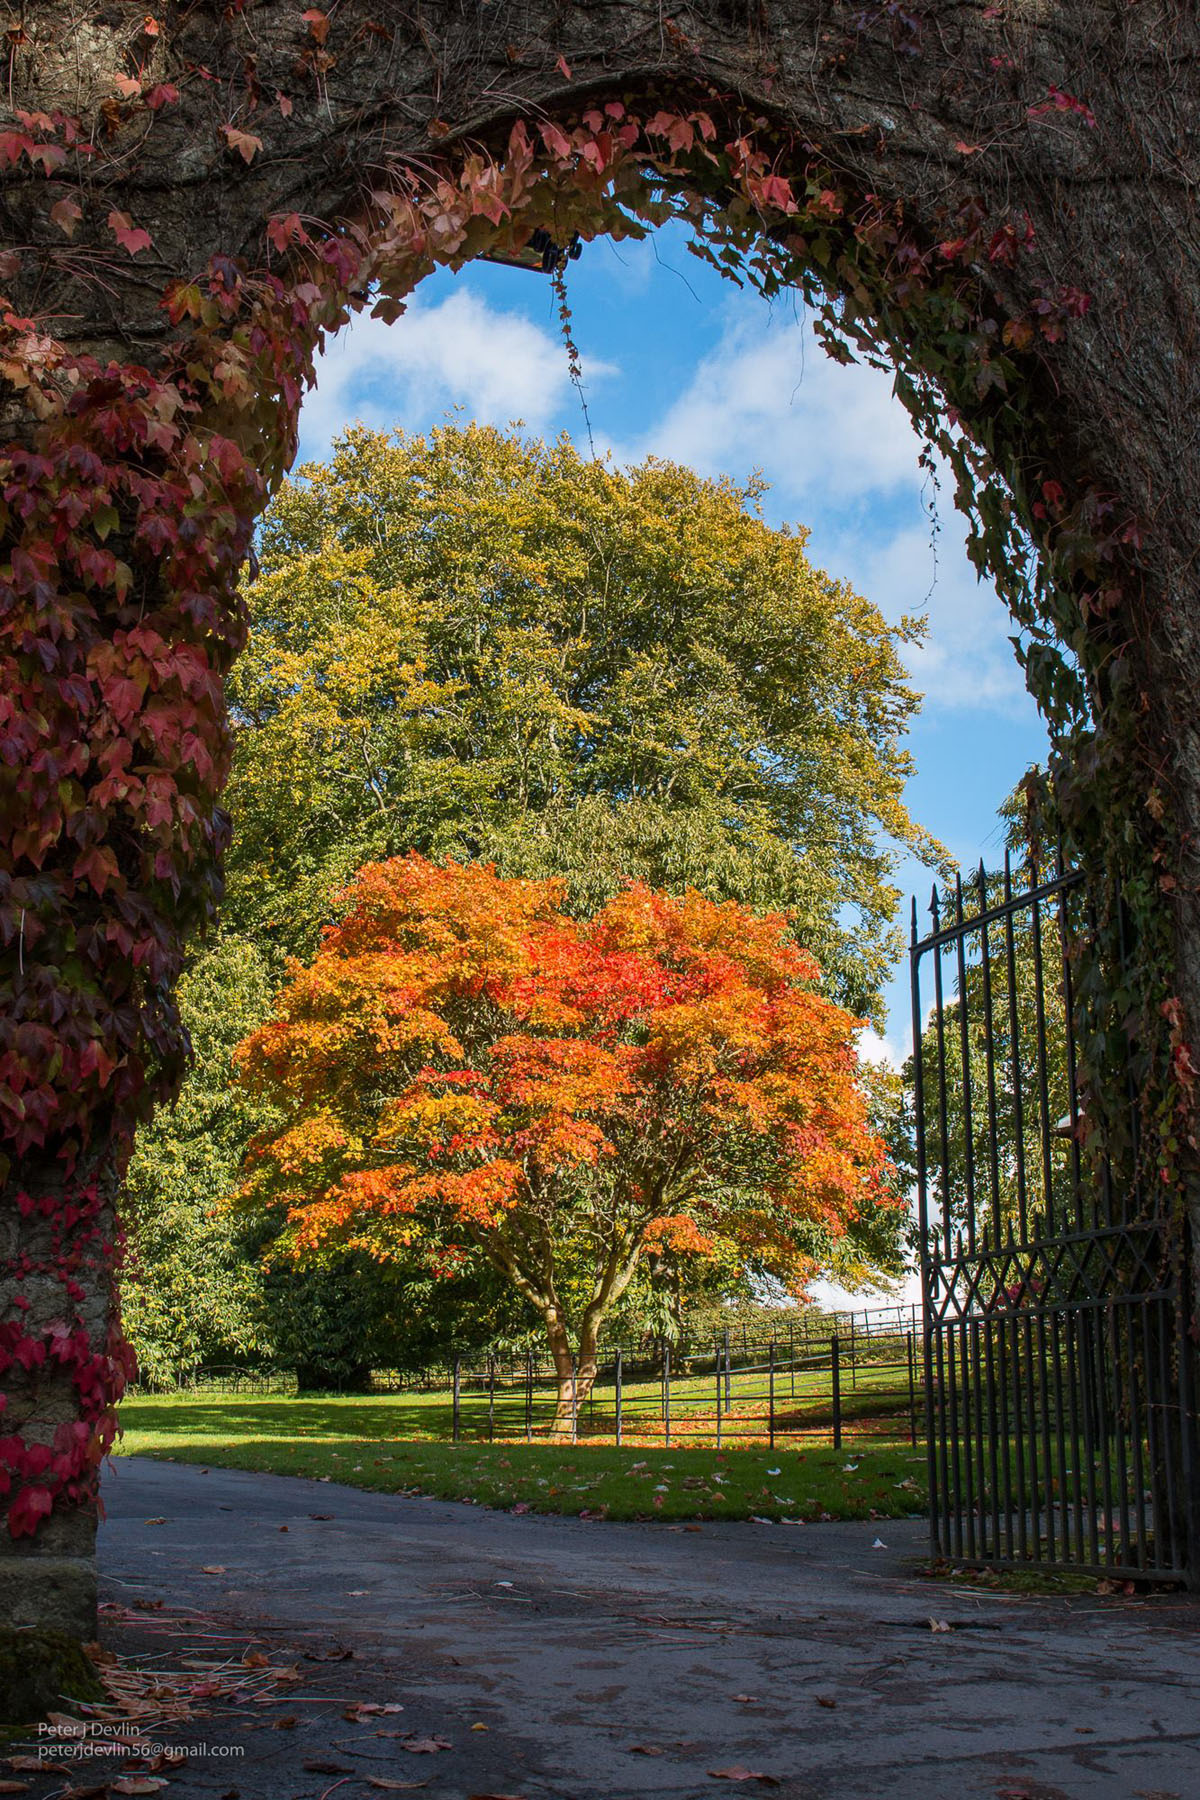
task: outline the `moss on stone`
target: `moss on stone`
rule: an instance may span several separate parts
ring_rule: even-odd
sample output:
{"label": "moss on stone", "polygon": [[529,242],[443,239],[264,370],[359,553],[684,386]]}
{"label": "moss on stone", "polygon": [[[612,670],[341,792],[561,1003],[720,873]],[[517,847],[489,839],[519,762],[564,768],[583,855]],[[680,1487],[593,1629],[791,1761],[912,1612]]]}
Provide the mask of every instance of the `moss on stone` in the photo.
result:
{"label": "moss on stone", "polygon": [[0,1627],[0,1726],[20,1726],[34,1724],[52,1710],[61,1710],[65,1700],[101,1700],[104,1695],[93,1665],[80,1641],[59,1630]]}

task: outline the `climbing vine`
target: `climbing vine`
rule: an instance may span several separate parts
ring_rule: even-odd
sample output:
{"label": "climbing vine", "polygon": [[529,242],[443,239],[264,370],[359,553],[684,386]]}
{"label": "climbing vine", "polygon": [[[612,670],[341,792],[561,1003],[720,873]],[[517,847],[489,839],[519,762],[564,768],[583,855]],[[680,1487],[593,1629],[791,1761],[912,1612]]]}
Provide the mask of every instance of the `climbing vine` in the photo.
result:
{"label": "climbing vine", "polygon": [[[83,1316],[88,1274],[110,1267],[115,1245],[103,1222],[136,1123],[177,1084],[189,1049],[171,995],[185,940],[215,916],[227,822],[218,804],[230,752],[221,681],[243,638],[237,582],[256,516],[293,457],[299,404],[324,338],[362,308],[393,321],[425,274],[484,255],[643,235],[672,217],[688,225],[698,255],[767,296],[799,290],[831,355],[884,361],[926,445],[950,463],[978,567],[993,579],[1017,622],[1027,680],[1056,736],[1048,804],[1070,854],[1124,873],[1123,903],[1103,895],[1094,985],[1107,1010],[1084,1056],[1095,1094],[1131,1044],[1161,1186],[1175,1190],[1194,1081],[1179,1004],[1167,986],[1169,847],[1140,787],[1149,755],[1119,626],[1136,604],[1140,524],[1107,492],[1040,459],[1055,392],[1049,369],[1054,344],[1088,314],[1090,297],[1073,286],[1046,285],[1020,314],[1008,306],[1006,276],[1035,243],[1029,219],[960,206],[936,234],[915,228],[901,204],[853,183],[828,155],[719,94],[683,111],[644,93],[582,105],[574,115],[512,122],[503,142],[446,145],[438,162],[392,172],[364,197],[358,222],[337,230],[291,211],[264,220],[259,265],[223,254],[167,283],[161,305],[169,331],[151,367],[81,355],[0,299],[0,379],[29,427],[0,451],[0,806],[6,850],[0,877],[0,938],[6,950],[0,1047],[0,1131],[18,1208],[47,1222],[47,1254],[14,1267],[15,1296],[0,1330],[0,1371],[69,1373],[81,1419],[46,1444],[15,1431],[0,1439],[0,1474],[13,1535],[31,1532],[56,1504],[86,1500],[130,1363],[117,1334],[98,1346]],[[20,112],[0,137],[0,166],[39,186],[39,206],[68,245],[79,231],[108,233],[114,253],[137,261],[155,248],[146,226],[102,199],[89,174],[106,147],[66,113]],[[177,85],[122,74],[112,101],[123,119],[153,117],[179,103]],[[264,140],[232,119],[219,126],[225,153],[251,169]],[[1052,87],[1042,107],[1067,129],[1091,129],[1087,103]],[[32,1308],[21,1285],[38,1273],[55,1275],[62,1304],[52,1317]],[[305,53],[318,68],[330,19],[313,9]],[[903,51],[915,43],[910,15],[882,7]],[[19,264],[19,250],[0,260],[0,288]],[[1088,1114],[1094,1132],[1110,1126],[1097,1104]]]}

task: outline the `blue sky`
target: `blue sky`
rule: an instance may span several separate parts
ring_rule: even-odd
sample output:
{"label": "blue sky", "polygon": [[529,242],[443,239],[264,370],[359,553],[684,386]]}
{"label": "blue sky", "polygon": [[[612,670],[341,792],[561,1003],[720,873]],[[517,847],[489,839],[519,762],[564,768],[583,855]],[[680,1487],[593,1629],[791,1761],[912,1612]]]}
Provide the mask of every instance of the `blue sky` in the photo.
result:
{"label": "blue sky", "polygon": [[[843,368],[827,359],[795,306],[736,289],[690,255],[678,229],[666,229],[644,243],[590,244],[569,268],[569,290],[595,447],[625,462],[656,454],[738,480],[759,469],[772,486],[763,503],[768,521],[808,526],[810,560],[852,583],[894,621],[903,613],[928,613],[929,637],[907,660],[925,705],[909,740],[917,767],[907,795],[910,810],[967,868],[998,853],[997,808],[1030,763],[1044,756],[1046,735],[1012,654],[1009,618],[992,589],[978,583],[963,548],[963,528],[945,485],[935,559],[919,443],[884,373],[865,367]],[[458,275],[431,276],[395,326],[361,318],[331,344],[301,418],[301,460],[324,456],[335,434],[351,421],[421,431],[453,411],[504,426],[517,419],[538,436],[567,430],[586,452],[587,438],[577,394],[569,381],[550,283],[533,273],[479,263]],[[889,988],[888,1047],[902,1054],[909,1040],[906,970],[902,964]],[[907,860],[895,877],[904,894],[928,899],[931,876]]]}

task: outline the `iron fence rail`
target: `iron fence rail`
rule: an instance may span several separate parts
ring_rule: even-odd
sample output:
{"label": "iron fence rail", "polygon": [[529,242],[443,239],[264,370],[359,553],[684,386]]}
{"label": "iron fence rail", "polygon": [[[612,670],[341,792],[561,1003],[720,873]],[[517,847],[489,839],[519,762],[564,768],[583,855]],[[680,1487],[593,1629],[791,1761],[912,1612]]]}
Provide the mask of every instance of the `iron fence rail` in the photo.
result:
{"label": "iron fence rail", "polygon": [[819,1352],[791,1355],[778,1341],[749,1347],[737,1358],[719,1341],[708,1355],[678,1362],[667,1347],[658,1371],[628,1364],[620,1351],[600,1362],[593,1383],[579,1382],[577,1368],[564,1385],[550,1366],[529,1356],[524,1363],[495,1359],[480,1366],[458,1359],[449,1374],[452,1440],[524,1437],[527,1441],[569,1434],[574,1441],[725,1447],[807,1441],[842,1445],[844,1440],[902,1435],[917,1443],[924,1414],[916,1336],[911,1332],[896,1335],[887,1347],[875,1338],[871,1360],[865,1360],[860,1336],[853,1355],[835,1334]]}

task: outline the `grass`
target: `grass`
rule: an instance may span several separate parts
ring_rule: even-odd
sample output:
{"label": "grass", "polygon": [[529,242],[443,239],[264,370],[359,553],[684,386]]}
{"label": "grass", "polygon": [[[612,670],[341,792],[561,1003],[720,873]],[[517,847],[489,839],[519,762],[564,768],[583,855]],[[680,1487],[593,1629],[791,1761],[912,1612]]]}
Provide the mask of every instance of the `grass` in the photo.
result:
{"label": "grass", "polygon": [[[836,1451],[827,1446],[706,1448],[534,1443],[512,1440],[453,1444],[435,1440],[436,1407],[417,1403],[442,1398],[406,1395],[393,1398],[331,1397],[318,1399],[150,1397],[131,1399],[120,1408],[124,1435],[118,1453],[323,1479],[373,1491],[409,1493],[510,1509],[630,1520],[789,1519],[804,1521],[903,1517],[921,1513],[926,1503],[924,1453],[911,1449],[906,1437],[874,1435],[868,1443]],[[413,1423],[424,1426],[428,1436],[414,1436]]]}

